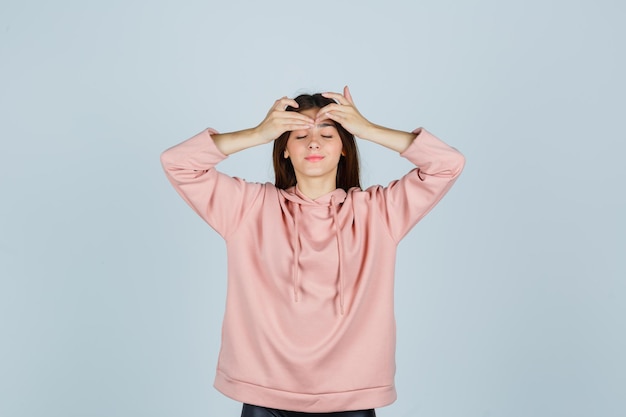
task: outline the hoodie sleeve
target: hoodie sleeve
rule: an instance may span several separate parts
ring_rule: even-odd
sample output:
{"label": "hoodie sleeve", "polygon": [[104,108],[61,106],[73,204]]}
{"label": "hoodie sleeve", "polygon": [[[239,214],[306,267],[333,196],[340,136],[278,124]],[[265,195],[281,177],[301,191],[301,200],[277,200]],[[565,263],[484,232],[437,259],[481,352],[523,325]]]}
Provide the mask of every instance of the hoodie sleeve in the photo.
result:
{"label": "hoodie sleeve", "polygon": [[161,156],[161,162],[167,177],[181,197],[211,226],[224,238],[234,231],[242,220],[246,213],[246,209],[263,191],[263,184],[245,182],[238,178],[231,177],[216,170],[215,165],[227,158],[216,146],[211,137],[216,131],[212,129],[207,129],[189,139],[164,151]]}
{"label": "hoodie sleeve", "polygon": [[418,129],[413,132],[417,134],[416,138],[401,155],[416,165],[417,167],[398,180],[393,181],[386,187],[376,187],[370,192],[374,193],[380,210],[393,238],[397,241],[401,240],[418,221],[422,218],[436,205],[452,186],[462,171],[465,163],[465,158],[459,151],[443,142],[424,129]]}

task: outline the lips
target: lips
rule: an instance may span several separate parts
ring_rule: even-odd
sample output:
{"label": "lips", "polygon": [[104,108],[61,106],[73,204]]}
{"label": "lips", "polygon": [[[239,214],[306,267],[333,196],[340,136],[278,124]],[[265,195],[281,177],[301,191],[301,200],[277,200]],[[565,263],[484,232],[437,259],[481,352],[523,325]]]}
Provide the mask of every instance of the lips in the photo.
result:
{"label": "lips", "polygon": [[312,155],[305,157],[305,161],[306,160],[310,162],[316,162],[320,161],[325,158],[324,157],[320,155]]}

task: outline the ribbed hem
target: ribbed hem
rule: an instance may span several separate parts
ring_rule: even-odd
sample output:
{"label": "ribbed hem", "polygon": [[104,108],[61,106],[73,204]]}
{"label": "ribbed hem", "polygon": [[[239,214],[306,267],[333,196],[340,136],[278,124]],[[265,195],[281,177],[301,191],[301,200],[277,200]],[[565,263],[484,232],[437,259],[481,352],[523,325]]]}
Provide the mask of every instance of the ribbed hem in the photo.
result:
{"label": "ribbed hem", "polygon": [[265,387],[232,379],[222,373],[218,370],[215,380],[214,387],[223,394],[230,398],[240,402],[271,408],[294,411],[319,413],[379,408],[393,403],[397,397],[396,391],[393,385],[339,392],[310,394],[284,391]]}

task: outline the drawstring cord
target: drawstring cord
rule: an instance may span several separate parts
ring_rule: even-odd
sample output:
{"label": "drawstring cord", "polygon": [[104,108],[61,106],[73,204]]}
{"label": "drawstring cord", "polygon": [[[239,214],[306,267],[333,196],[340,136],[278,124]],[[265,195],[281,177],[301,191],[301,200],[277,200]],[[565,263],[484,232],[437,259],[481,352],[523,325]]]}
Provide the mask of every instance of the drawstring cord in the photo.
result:
{"label": "drawstring cord", "polygon": [[[343,245],[340,232],[337,209],[335,203],[335,197],[331,196],[330,204],[338,250],[338,275],[339,293],[340,311],[341,315],[344,315],[344,294],[343,253]],[[298,303],[300,296],[299,290],[300,282],[298,263],[300,255],[299,228],[299,205],[296,204],[294,208],[294,231],[292,244],[294,249],[292,281],[294,301]]]}
{"label": "drawstring cord", "polygon": [[294,226],[295,228],[293,236],[294,259],[293,262],[293,273],[292,282],[294,294],[294,301],[297,302],[299,301],[299,275],[298,262],[300,253],[299,236],[299,223],[298,219],[299,213],[299,205],[296,204],[294,208]]}
{"label": "drawstring cord", "polygon": [[331,198],[331,208],[332,212],[336,238],[338,247],[338,275],[339,285],[340,309],[341,315],[344,315],[344,289],[343,264],[342,260],[343,258],[343,247],[339,227],[337,216],[337,209],[335,205],[334,194]]}

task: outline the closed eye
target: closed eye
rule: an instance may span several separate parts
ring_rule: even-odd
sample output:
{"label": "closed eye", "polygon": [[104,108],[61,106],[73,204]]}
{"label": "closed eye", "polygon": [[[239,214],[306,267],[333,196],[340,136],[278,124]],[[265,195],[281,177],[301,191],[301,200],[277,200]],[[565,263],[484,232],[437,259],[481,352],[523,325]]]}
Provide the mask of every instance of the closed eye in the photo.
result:
{"label": "closed eye", "polygon": [[304,139],[308,136],[306,135],[302,136],[296,136],[296,139]]}
{"label": "closed eye", "polygon": [[321,135],[322,137],[327,139],[331,139],[334,137],[331,135]]}

